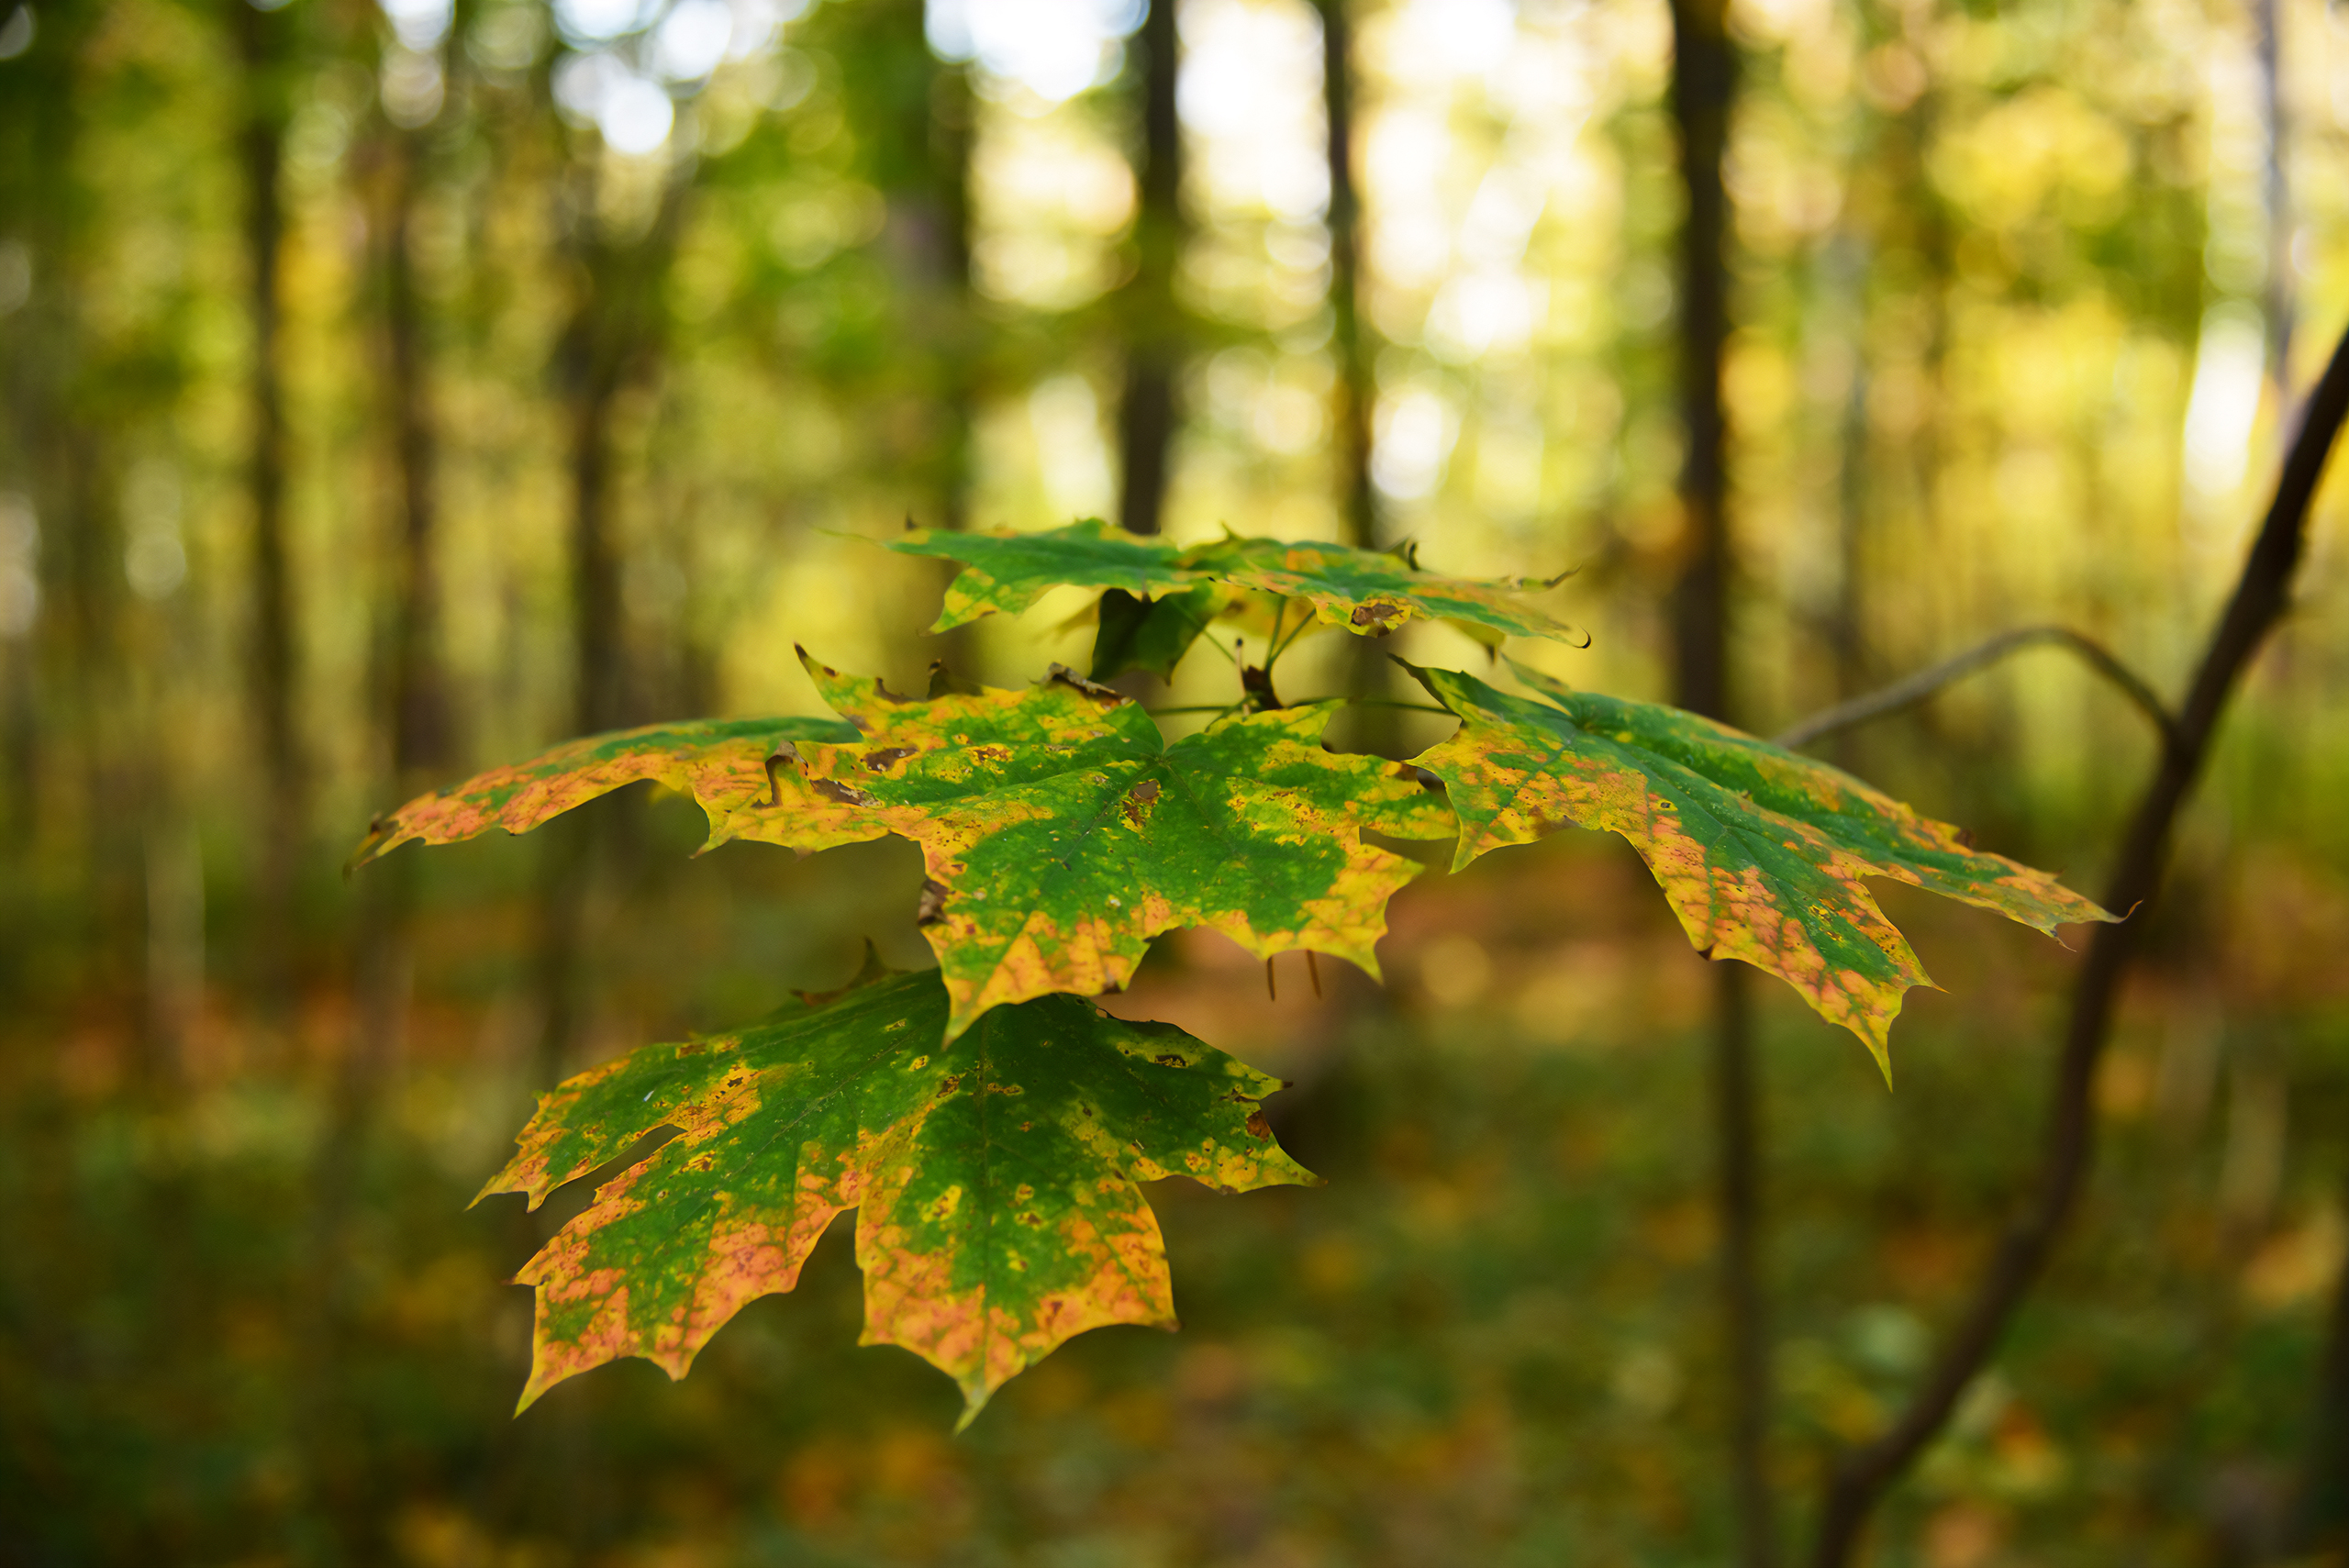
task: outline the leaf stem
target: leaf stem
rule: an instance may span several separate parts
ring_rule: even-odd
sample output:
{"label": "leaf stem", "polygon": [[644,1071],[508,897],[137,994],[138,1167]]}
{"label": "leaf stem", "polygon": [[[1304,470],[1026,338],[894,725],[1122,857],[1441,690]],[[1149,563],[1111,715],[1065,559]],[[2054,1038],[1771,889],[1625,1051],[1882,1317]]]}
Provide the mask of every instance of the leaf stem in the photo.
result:
{"label": "leaf stem", "polygon": [[[1313,623],[1313,617],[1309,608],[1286,639],[1276,640],[1267,657],[1266,670],[1269,675],[1273,664],[1283,652],[1304,634]],[[1275,630],[1277,635],[1280,626],[1280,617],[1276,617]],[[1285,613],[1286,601],[1283,600],[1283,616]]]}

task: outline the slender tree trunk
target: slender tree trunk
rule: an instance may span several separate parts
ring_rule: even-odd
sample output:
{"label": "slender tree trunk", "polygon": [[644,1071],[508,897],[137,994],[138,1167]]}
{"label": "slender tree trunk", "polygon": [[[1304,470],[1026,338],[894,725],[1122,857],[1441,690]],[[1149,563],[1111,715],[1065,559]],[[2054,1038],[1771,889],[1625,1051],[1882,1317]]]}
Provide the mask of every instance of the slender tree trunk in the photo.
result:
{"label": "slender tree trunk", "polygon": [[[1358,549],[1377,549],[1382,532],[1371,470],[1375,398],[1375,345],[1362,312],[1362,202],[1354,168],[1358,80],[1353,50],[1352,0],[1316,0],[1323,36],[1323,96],[1330,190],[1328,225],[1330,251],[1330,278],[1328,295],[1336,375],[1331,406],[1341,541]],[[1347,690],[1357,698],[1386,696],[1393,669],[1381,638],[1350,638],[1343,680]],[[1349,710],[1348,745],[1386,757],[1403,753],[1397,709],[1365,705]]]}
{"label": "slender tree trunk", "polygon": [[[1733,714],[1729,655],[1731,542],[1727,514],[1726,433],[1720,372],[1727,334],[1728,207],[1722,169],[1738,69],[1726,30],[1722,0],[1675,0],[1672,10],[1675,52],[1672,89],[1686,200],[1681,272],[1681,390],[1687,452],[1680,487],[1686,541],[1672,617],[1677,701],[1694,711],[1726,719]],[[1721,1230],[1721,1298],[1730,1371],[1730,1426],[1738,1562],[1745,1568],[1762,1568],[1777,1558],[1765,1451],[1770,1396],[1767,1331],[1760,1278],[1760,1130],[1747,973],[1736,962],[1722,962],[1715,972],[1712,1067],[1718,1149],[1717,1200]]]}
{"label": "slender tree trunk", "polygon": [[1161,532],[1172,442],[1177,418],[1175,379],[1179,369],[1181,332],[1172,284],[1186,231],[1180,206],[1181,139],[1176,97],[1179,65],[1176,0],[1151,0],[1137,40],[1142,59],[1141,129],[1137,171],[1141,202],[1136,224],[1137,272],[1125,291],[1127,349],[1125,383],[1119,413],[1120,474],[1119,521],[1126,530],[1143,535]]}
{"label": "slender tree trunk", "polygon": [[284,120],[276,32],[284,24],[278,17],[239,0],[227,0],[234,14],[244,78],[245,115],[239,147],[245,189],[251,354],[248,395],[250,422],[248,475],[252,518],[250,539],[251,645],[250,651],[253,724],[264,783],[256,926],[262,953],[257,973],[265,997],[282,1006],[294,979],[292,904],[304,803],[295,719],[295,650],[285,517],[288,443],[279,361],[279,256],[284,234],[280,192]]}
{"label": "slender tree trunk", "polygon": [[2288,164],[2289,123],[2285,106],[2280,68],[2280,34],[2284,22],[2280,0],[2252,0],[2262,124],[2266,150],[2262,176],[2263,208],[2267,228],[2267,262],[2264,306],[2269,377],[2279,392],[2288,385],[2288,356],[2296,306],[2291,253],[2294,237]]}
{"label": "slender tree trunk", "polygon": [[[657,344],[659,296],[683,220],[689,177],[682,169],[673,175],[659,215],[642,239],[617,247],[584,232],[580,243],[585,284],[559,350],[559,369],[568,395],[572,508],[570,547],[575,734],[591,734],[627,723],[625,651],[613,426],[621,393],[648,369]],[[541,1084],[557,1080],[583,1034],[586,999],[587,906],[607,814],[591,806],[551,826],[541,902],[540,988],[545,1018],[536,1065]],[[595,222],[592,194],[579,202],[573,220],[584,229]]]}
{"label": "slender tree trunk", "polygon": [[1375,391],[1372,346],[1361,312],[1362,206],[1354,172],[1355,85],[1349,0],[1318,0],[1323,32],[1323,83],[1330,190],[1328,227],[1330,247],[1330,306],[1332,322],[1331,348],[1336,360],[1335,425],[1342,541],[1358,549],[1376,549],[1380,530],[1371,472]]}
{"label": "slender tree trunk", "polygon": [[[616,388],[596,382],[574,392],[571,410],[570,451],[573,505],[570,551],[574,680],[573,734],[585,735],[618,727],[620,704],[619,559],[612,530],[610,418]],[[590,807],[551,826],[544,895],[540,984],[545,1016],[534,1080],[540,1088],[560,1080],[583,1035],[586,1007],[584,958],[588,937],[587,906],[605,814]],[[596,304],[584,304],[574,331],[593,332]]]}
{"label": "slender tree trunk", "polygon": [[2335,1287],[2324,1356],[2317,1384],[2315,1407],[2291,1530],[2291,1549],[2298,1557],[2311,1557],[2320,1551],[2349,1549],[2349,1265],[2345,1265]]}
{"label": "slender tree trunk", "polygon": [[[1827,256],[1830,282],[1844,309],[1842,325],[1852,360],[1838,423],[1839,465],[1837,504],[1837,591],[1830,638],[1836,702],[1850,701],[1869,688],[1868,595],[1872,502],[1871,445],[1868,419],[1867,242],[1855,232],[1837,237]],[[1853,772],[1861,767],[1860,742],[1854,730],[1838,735],[1832,753],[1837,765]]]}
{"label": "slender tree trunk", "polygon": [[412,231],[424,156],[423,133],[411,131],[396,137],[395,183],[384,231],[384,347],[400,517],[393,573],[388,682],[390,765],[403,787],[422,773],[451,762],[453,747],[447,690],[439,655],[440,605],[436,559],[439,450],[429,384],[426,315],[412,256]]}

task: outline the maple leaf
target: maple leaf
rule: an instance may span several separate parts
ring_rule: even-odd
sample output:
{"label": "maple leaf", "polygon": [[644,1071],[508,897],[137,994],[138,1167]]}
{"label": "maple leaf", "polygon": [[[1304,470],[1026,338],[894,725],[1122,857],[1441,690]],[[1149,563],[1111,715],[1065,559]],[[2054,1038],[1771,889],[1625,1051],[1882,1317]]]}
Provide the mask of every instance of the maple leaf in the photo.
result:
{"label": "maple leaf", "polygon": [[528,761],[495,769],[412,801],[377,819],[348,863],[353,870],[411,840],[436,845],[462,841],[495,828],[519,835],[573,807],[630,784],[650,779],[694,797],[705,811],[711,830],[704,850],[734,838],[759,839],[807,851],[879,836],[879,830],[862,827],[856,812],[809,792],[796,772],[768,765],[779,750],[788,760],[796,742],[853,740],[854,728],[834,718],[785,717],[662,724],[575,740]]}
{"label": "maple leaf", "polygon": [[938,1046],[949,1003],[936,972],[896,975],[872,969],[843,993],[801,999],[751,1029],[649,1048],[578,1075],[541,1097],[512,1162],[480,1194],[523,1192],[532,1206],[664,1127],[678,1134],[612,1178],[516,1277],[537,1289],[533,1365],[518,1409],[566,1377],[623,1356],[643,1356],[678,1379],[710,1337],[751,1299],[792,1289],[813,1246],[840,1210],[857,1207],[856,1258],[865,1278],[864,1344],[901,1344],[952,1376],[963,1390],[965,1426],[1000,1385],[1078,1332],[1116,1322],[1175,1328],[1164,1243],[1139,1184],[1181,1173],[1227,1194],[1282,1184],[1319,1184],[1274,1140],[1256,1103],[1282,1084],[1168,1025],[1119,1021],[1075,996],[1055,995],[995,1010],[949,1046]]}
{"label": "maple leaf", "polygon": [[1362,635],[1380,635],[1414,618],[1446,620],[1497,634],[1546,638],[1587,646],[1586,635],[1521,602],[1524,592],[1553,585],[1555,581],[1475,580],[1450,577],[1420,571],[1411,554],[1362,550],[1337,544],[1234,538],[1194,548],[1183,557],[1186,567],[1204,577],[1240,587],[1306,600],[1320,621]]}
{"label": "maple leaf", "polygon": [[1460,673],[1405,665],[1463,723],[1454,735],[1415,760],[1442,781],[1461,826],[1455,868],[1493,848],[1529,841],[1565,825],[1615,831],[1631,842],[1661,885],[1694,945],[1716,958],[1740,958],[1786,980],[1822,1016],[1853,1030],[1868,1047],[1889,1082],[1888,1029],[1909,985],[1932,984],[1907,941],[1879,908],[1862,878],[1880,874],[2002,914],[2050,934],[2057,924],[2118,918],[2042,872],[1968,847],[1960,829],[1932,819],[1832,767],[1681,710],[1577,691],[1511,660],[1511,669],[1539,697],[1511,696]]}
{"label": "maple leaf", "polygon": [[1088,673],[1092,680],[1104,682],[1130,670],[1143,670],[1171,682],[1174,669],[1196,640],[1228,606],[1233,595],[1209,584],[1151,600],[1114,587],[1104,592],[1097,606],[1098,628]]}
{"label": "maple leaf", "polygon": [[1017,614],[1030,607],[1052,587],[1064,585],[1115,589],[1141,596],[1187,588],[1197,581],[1178,565],[1179,548],[1160,538],[1131,534],[1097,519],[1085,519],[1059,528],[1027,532],[1009,529],[936,532],[918,528],[882,541],[895,552],[954,560],[964,567],[947,586],[941,613],[930,630],[941,633],[996,612]]}
{"label": "maple leaf", "polygon": [[[1554,583],[1453,578],[1422,571],[1409,553],[1375,552],[1337,544],[1232,537],[1186,549],[1157,537],[1128,535],[1095,518],[1046,531],[937,532],[917,529],[883,541],[891,550],[963,562],[965,570],[950,584],[933,632],[948,630],[995,611],[1023,611],[1052,586],[1072,585],[1119,591],[1131,595],[1170,595],[1217,585],[1306,599],[1320,621],[1362,635],[1381,635],[1413,618],[1448,619],[1489,634],[1545,637],[1586,645],[1583,633],[1520,602],[1522,594]],[[1104,633],[1113,642],[1125,631],[1105,619]],[[1097,652],[1097,673],[1115,662]],[[1171,652],[1178,660],[1188,638]],[[1177,628],[1160,628],[1171,640]]]}
{"label": "maple leaf", "polygon": [[1400,838],[1450,837],[1451,813],[1402,763],[1324,751],[1316,743],[1337,702],[1228,717],[1169,745],[1140,705],[1063,672],[1036,687],[908,702],[802,657],[826,702],[856,725],[863,743],[804,747],[809,789],[862,809],[867,819],[921,846],[928,873],[922,923],[953,1001],[949,1038],[991,1006],[1059,990],[1090,994],[1123,986],[1154,935],[1177,926],[1215,929],[1261,958],[1302,948],[1349,960],[1375,975],[1387,899],[1420,869],[1415,862],[1362,840],[1364,827]]}

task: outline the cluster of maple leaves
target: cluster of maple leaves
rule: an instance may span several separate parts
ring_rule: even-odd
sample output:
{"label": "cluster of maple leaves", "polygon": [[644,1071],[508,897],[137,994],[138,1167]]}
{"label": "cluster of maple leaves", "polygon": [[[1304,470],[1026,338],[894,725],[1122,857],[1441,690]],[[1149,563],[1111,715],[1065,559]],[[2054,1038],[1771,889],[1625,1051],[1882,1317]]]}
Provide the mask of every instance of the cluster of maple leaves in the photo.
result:
{"label": "cluster of maple leaves", "polygon": [[[1109,1323],[1174,1324],[1164,1244],[1139,1184],[1181,1173],[1225,1192],[1316,1180],[1277,1147],[1258,1106],[1279,1084],[1171,1026],[1116,1020],[1084,999],[1125,985],[1154,936],[1180,927],[1216,929],[1261,958],[1297,950],[1349,960],[1375,976],[1387,902],[1420,867],[1373,840],[1457,841],[1453,866],[1570,825],[1621,833],[1646,861],[1697,948],[1765,968],[1865,1041],[1881,1066],[1903,991],[1927,977],[1861,879],[1887,875],[2038,927],[2112,917],[2041,872],[1968,848],[1960,834],[1824,764],[1674,708],[1578,692],[1511,660],[1520,695],[1459,672],[1406,666],[1460,727],[1408,764],[1321,746],[1336,701],[1279,706],[1267,673],[1286,617],[1375,637],[1414,618],[1442,618],[1483,639],[1580,636],[1522,601],[1527,584],[1443,578],[1403,555],[1236,537],[1187,548],[1086,522],[1037,533],[907,534],[890,548],[963,562],[934,631],[1029,606],[1058,584],[1103,590],[1090,679],[1062,669],[1027,691],[941,689],[916,700],[805,660],[835,719],[787,717],[668,724],[584,740],[412,802],[376,823],[354,865],[410,841],[450,843],[495,828],[518,833],[622,784],[651,778],[699,802],[714,844],[742,838],[807,852],[894,834],[919,845],[928,872],[918,916],[938,969],[867,974],[736,1032],[640,1049],[544,1095],[511,1163],[483,1189],[543,1198],[665,1127],[677,1135],[607,1183],[518,1277],[538,1291],[533,1367],[522,1405],[571,1373],[637,1354],[677,1375],[745,1301],[787,1289],[832,1217],[854,1207],[869,1343],[903,1344],[957,1379],[969,1421],[999,1385],[1078,1332]],[[1266,669],[1243,671],[1243,696],[1200,732],[1168,742],[1143,706],[1098,683],[1137,667],[1166,674],[1212,625],[1269,597],[1279,608]]]}

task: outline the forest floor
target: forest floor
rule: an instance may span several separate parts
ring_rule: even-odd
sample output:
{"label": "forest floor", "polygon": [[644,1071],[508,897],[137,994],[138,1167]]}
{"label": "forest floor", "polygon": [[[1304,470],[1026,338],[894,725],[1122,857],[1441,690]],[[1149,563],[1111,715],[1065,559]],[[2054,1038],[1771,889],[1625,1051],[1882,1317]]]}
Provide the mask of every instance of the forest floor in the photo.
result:
{"label": "forest floor", "polygon": [[[486,847],[427,906],[402,1058],[353,1128],[349,1192],[320,1184],[335,1065],[354,1030],[349,987],[322,981],[274,1022],[206,992],[165,1088],[140,1068],[139,1018],[104,995],[0,1022],[0,1528],[26,1563],[384,1562],[426,1565],[1036,1564],[1038,1568],[1719,1562],[1726,1542],[1701,969],[1636,862],[1614,840],[1576,834],[1422,881],[1395,903],[1384,990],[1339,963],[1264,969],[1212,936],[1164,940],[1117,1012],[1170,1019],[1297,1084],[1268,1106],[1280,1137],[1329,1185],[1221,1198],[1178,1179],[1155,1185],[1184,1329],[1090,1332],[1009,1385],[962,1438],[952,1385],[897,1349],[856,1349],[859,1284],[843,1220],[818,1248],[797,1293],[752,1303],[676,1385],[635,1361],[573,1379],[514,1418],[529,1354],[529,1296],[504,1283],[584,1192],[527,1217],[510,1197],[466,1207],[527,1112],[529,901],[491,889],[527,852]],[[2260,976],[2343,923],[2341,890],[2308,872],[2276,931],[2241,933],[2234,959],[2142,973],[2099,1090],[2106,1158],[2053,1276],[1943,1440],[1885,1516],[1878,1564],[2249,1562],[2276,1527],[2303,1441],[2325,1307],[2343,1255],[2349,1004]],[[2029,931],[1890,887],[1882,895],[1946,991],[1911,993],[1890,1094],[1859,1044],[1762,985],[1769,1260],[1780,1406],[1772,1447],[1790,1532],[1805,1520],[1824,1454],[1885,1418],[1968,1283],[2028,1167],[2072,952]],[[732,849],[685,874],[640,878],[606,903],[595,1056],[744,1018],[852,967],[860,931],[911,963],[910,858],[891,846],[806,862]]]}

